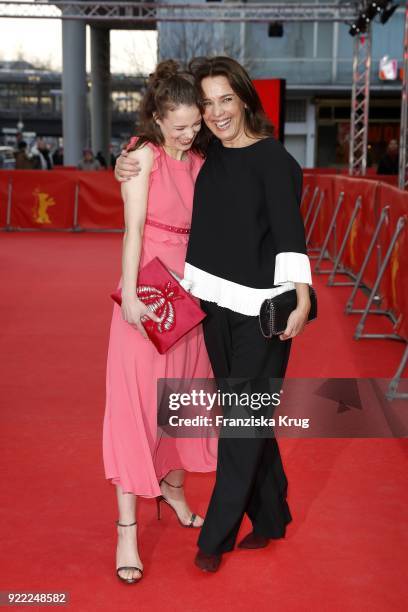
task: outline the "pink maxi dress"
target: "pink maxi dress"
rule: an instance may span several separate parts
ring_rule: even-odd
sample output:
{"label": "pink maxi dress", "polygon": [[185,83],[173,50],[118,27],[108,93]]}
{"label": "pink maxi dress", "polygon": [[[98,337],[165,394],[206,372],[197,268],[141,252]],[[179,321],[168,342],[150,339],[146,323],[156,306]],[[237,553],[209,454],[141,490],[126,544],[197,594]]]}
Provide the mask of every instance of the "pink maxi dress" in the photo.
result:
{"label": "pink maxi dress", "polygon": [[[201,325],[193,329],[164,355],[160,355],[150,341],[143,338],[140,333],[123,319],[120,307],[115,303],[111,322],[106,375],[106,401],[103,425],[103,456],[106,478],[113,484],[119,484],[124,492],[147,497],[155,497],[161,494],[159,482],[170,470],[179,469],[195,472],[215,471],[217,440],[213,438],[186,438],[160,437],[157,427],[157,378],[212,378],[213,374],[205,346]],[[156,256],[170,269],[182,277],[189,234],[178,233],[149,224],[149,222],[180,228],[190,228],[195,180],[202,164],[202,159],[192,152],[188,152],[188,159],[184,161],[173,159],[160,147],[148,143],[154,154],[154,161],[151,173],[146,219],[143,236],[140,268]],[[122,277],[117,286],[121,287]]]}

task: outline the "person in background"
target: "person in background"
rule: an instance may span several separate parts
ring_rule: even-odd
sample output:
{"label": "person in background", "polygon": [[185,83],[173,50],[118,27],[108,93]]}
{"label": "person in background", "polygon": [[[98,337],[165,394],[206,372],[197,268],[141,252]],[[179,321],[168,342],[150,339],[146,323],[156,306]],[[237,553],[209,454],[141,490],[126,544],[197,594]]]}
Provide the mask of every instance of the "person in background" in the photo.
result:
{"label": "person in background", "polygon": [[34,169],[34,162],[33,158],[28,155],[27,150],[27,143],[24,141],[20,141],[18,144],[18,149],[15,153],[15,158],[16,162],[15,169],[20,170],[30,170]]}
{"label": "person in background", "polygon": [[52,159],[54,166],[63,166],[64,161],[63,152],[63,147],[59,146],[53,153],[52,155]]}
{"label": "person in background", "polygon": [[377,175],[397,175],[399,171],[399,148],[398,143],[396,139],[392,139],[389,143],[385,154],[380,160],[378,164],[377,171]]}
{"label": "person in background", "polygon": [[78,164],[78,169],[82,170],[91,171],[97,171],[101,169],[101,165],[99,161],[95,158],[91,149],[84,149],[83,154],[83,158]]}
{"label": "person in background", "polygon": [[98,151],[96,156],[96,160],[98,160],[101,166],[101,168],[105,169],[107,168],[107,164],[104,156],[102,152],[103,151]]}
{"label": "person in background", "polygon": [[47,170],[52,170],[53,164],[49,148],[46,142],[41,138],[37,138],[36,142],[31,150],[31,154],[34,159],[34,169]]}

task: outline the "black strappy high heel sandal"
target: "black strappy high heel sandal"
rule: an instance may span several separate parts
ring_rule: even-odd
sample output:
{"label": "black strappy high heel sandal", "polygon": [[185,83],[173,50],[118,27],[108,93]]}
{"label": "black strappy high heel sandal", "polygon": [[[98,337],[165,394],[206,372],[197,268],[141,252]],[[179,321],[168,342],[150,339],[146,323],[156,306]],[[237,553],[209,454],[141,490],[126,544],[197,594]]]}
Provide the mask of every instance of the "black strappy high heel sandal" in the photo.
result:
{"label": "black strappy high heel sandal", "polygon": [[[143,571],[141,568],[134,566],[122,566],[116,569],[117,577],[123,582],[127,584],[134,584],[141,581],[143,575]],[[118,573],[122,570],[135,570],[140,572],[140,577],[136,578],[124,578]],[[129,527],[137,524],[136,521],[130,524],[122,524],[117,519],[116,524],[123,527]]]}
{"label": "black strappy high heel sandal", "polygon": [[[157,510],[157,517],[159,521],[161,518],[161,502],[164,502],[174,511],[181,526],[189,528],[198,528],[202,525],[193,525],[197,515],[196,513],[192,513],[190,519],[189,523],[187,525],[182,522],[179,517],[175,509],[163,495],[156,498]],[[170,483],[163,478],[160,482],[159,485],[164,482],[169,486],[175,488],[183,488],[183,485],[174,485]]]}

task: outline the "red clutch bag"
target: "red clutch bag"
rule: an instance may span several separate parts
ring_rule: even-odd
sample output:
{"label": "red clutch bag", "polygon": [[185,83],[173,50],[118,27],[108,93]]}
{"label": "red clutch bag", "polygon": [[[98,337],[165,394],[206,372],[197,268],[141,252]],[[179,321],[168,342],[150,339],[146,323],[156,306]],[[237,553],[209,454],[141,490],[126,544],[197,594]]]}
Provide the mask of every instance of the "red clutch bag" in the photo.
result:
{"label": "red clutch bag", "polygon": [[[159,258],[155,257],[145,266],[139,272],[136,292],[139,299],[160,318],[160,323],[148,319],[142,323],[149,338],[153,343],[160,354],[164,354],[181,338],[202,321],[206,316],[191,295],[186,291],[169,271]],[[112,299],[121,306],[122,299],[120,288],[111,295]]]}

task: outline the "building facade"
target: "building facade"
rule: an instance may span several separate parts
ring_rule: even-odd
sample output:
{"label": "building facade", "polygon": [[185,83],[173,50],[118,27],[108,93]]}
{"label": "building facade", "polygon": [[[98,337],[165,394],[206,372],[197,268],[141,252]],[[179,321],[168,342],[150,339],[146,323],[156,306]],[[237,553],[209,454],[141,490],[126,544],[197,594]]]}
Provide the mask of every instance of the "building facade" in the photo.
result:
{"label": "building facade", "polygon": [[[253,78],[284,78],[286,82],[286,112],[285,145],[304,167],[327,166],[346,167],[348,163],[348,139],[350,123],[350,106],[352,79],[353,39],[349,33],[350,24],[340,23],[291,23],[283,23],[283,36],[277,37],[269,36],[269,23],[213,24],[186,24],[158,23],[160,58],[177,57],[182,61],[194,55],[228,54],[242,62]],[[374,164],[382,154],[389,140],[399,136],[401,80],[384,81],[379,78],[379,63],[384,56],[397,59],[401,67],[403,54],[404,8],[400,7],[385,25],[376,22],[372,24],[372,50],[370,120],[368,141],[369,149],[368,165]],[[181,0],[186,3],[191,4],[198,0]]]}
{"label": "building facade", "polygon": [[[292,22],[283,23],[282,36],[276,36],[277,30],[266,23],[214,23],[150,22],[143,24],[129,20],[122,27],[157,29],[159,59],[171,57],[185,62],[198,55],[228,54],[244,64],[253,78],[281,78],[286,80],[285,145],[304,167],[347,167],[354,39],[349,34],[350,23]],[[62,136],[62,116],[65,123],[67,157],[74,161],[87,141],[102,150],[107,149],[109,142],[127,139],[137,121],[138,107],[145,83],[143,77],[109,74],[109,29],[117,26],[113,22],[100,25],[91,23],[91,75],[85,73],[85,23],[67,21],[63,22],[63,74],[37,70],[29,65],[23,66],[0,64],[0,132],[15,131],[21,123],[26,131],[57,137]],[[386,82],[379,77],[380,60],[386,56],[402,64],[404,24],[404,9],[402,5],[385,25],[376,22],[372,24],[372,48],[370,114],[368,141],[368,165],[375,165],[391,139],[399,137],[401,78]],[[204,0],[161,0],[162,4],[195,4]]]}
{"label": "building facade", "polygon": [[[15,62],[0,62],[0,134],[4,144],[13,144],[18,132],[40,136],[57,141],[62,137],[62,73],[37,68],[28,62],[17,61]],[[112,127],[110,140],[116,149],[133,133],[137,122],[139,106],[146,82],[145,76],[130,76],[118,74],[113,74],[110,80],[110,102]],[[87,130],[88,138],[87,147],[91,146],[90,103],[88,99],[87,108]],[[91,88],[90,75],[87,75],[87,96],[89,99]]]}

